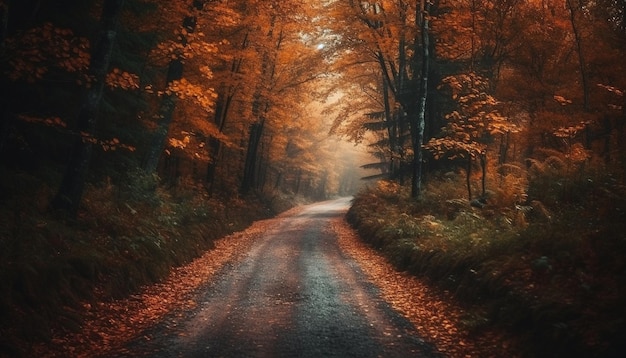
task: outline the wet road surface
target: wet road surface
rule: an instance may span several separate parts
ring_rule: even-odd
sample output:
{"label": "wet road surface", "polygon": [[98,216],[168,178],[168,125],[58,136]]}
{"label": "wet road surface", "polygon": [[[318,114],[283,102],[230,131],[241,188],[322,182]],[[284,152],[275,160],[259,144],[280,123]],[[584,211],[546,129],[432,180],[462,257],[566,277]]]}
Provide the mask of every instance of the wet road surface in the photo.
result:
{"label": "wet road surface", "polygon": [[106,356],[123,357],[147,356],[152,357],[434,357],[431,347],[422,341],[412,325],[380,298],[377,288],[368,281],[355,262],[340,251],[333,233],[329,228],[331,219],[344,215],[349,205],[349,199],[339,199],[309,206],[295,215],[285,217],[261,236],[242,259],[226,266],[214,279],[203,286],[194,295],[195,306],[192,310],[172,312],[158,324],[142,333],[139,337],[114,353],[108,352]]}

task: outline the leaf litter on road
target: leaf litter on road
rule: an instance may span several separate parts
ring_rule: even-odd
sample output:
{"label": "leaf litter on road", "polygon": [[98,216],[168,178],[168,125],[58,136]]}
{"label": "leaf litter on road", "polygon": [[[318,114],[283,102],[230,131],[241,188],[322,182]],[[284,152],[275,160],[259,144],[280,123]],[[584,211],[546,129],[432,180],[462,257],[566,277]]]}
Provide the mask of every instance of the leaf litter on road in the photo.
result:
{"label": "leaf litter on road", "polygon": [[396,310],[405,316],[415,327],[424,340],[433,344],[440,353],[447,357],[517,357],[516,353],[509,350],[508,339],[500,332],[486,330],[478,333],[471,333],[463,327],[462,320],[464,313],[463,307],[457,304],[451,294],[433,287],[416,277],[404,272],[399,272],[379,253],[358,238],[358,234],[347,223],[344,219],[336,219],[332,224],[332,229],[337,235],[339,244],[342,250],[353,258],[373,283],[378,286],[384,299]]}
{"label": "leaf litter on road", "polygon": [[[297,207],[275,218],[256,222],[246,230],[225,237],[216,241],[215,248],[188,264],[174,269],[164,282],[144,287],[140,292],[124,299],[84,304],[85,318],[80,332],[58,332],[48,345],[33,346],[33,354],[43,358],[64,356],[71,357],[83,357],[104,356],[106,352],[121,348],[124,344],[141,335],[143,331],[156,323],[168,313],[178,309],[191,309],[197,304],[192,298],[193,292],[210,279],[220,270],[244,255],[259,236],[272,229],[283,216],[292,215],[302,209]],[[454,301],[451,295],[431,287],[407,273],[398,272],[377,252],[358,239],[357,235],[343,219],[336,219],[331,226],[337,235],[341,249],[355,259],[372,282],[380,288],[383,298],[389,302],[393,308],[402,313],[416,328],[425,340],[435,345],[438,351],[448,357],[483,357],[516,356],[510,352],[506,352],[506,340],[496,332],[483,332],[477,336],[469,334],[460,323],[463,311]]]}
{"label": "leaf litter on road", "polygon": [[173,269],[168,278],[162,282],[144,287],[137,293],[123,299],[84,303],[84,319],[80,331],[72,332],[59,328],[48,344],[40,344],[32,347],[33,355],[41,358],[62,357],[83,357],[106,356],[106,352],[117,349],[138,336],[146,329],[160,320],[168,313],[176,309],[191,309],[197,304],[192,298],[192,293],[228,264],[245,255],[254,241],[264,233],[272,229],[280,218],[286,215],[291,215],[301,209],[295,208],[272,219],[257,221],[246,230],[232,234],[216,241],[215,248],[188,264]]}

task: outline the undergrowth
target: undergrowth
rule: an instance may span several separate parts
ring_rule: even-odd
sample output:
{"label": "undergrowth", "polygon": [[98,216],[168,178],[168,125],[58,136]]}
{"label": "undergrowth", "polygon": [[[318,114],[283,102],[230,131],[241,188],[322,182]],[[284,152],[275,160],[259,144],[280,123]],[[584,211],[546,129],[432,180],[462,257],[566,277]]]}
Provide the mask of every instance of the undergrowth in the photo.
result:
{"label": "undergrowth", "polygon": [[55,192],[45,183],[28,173],[6,171],[0,179],[0,356],[19,356],[25,353],[32,342],[50,339],[54,331],[60,329],[80,329],[83,305],[87,302],[122,297],[137,290],[140,286],[162,280],[172,268],[187,263],[213,247],[215,240],[235,231],[241,230],[256,220],[268,217],[274,213],[266,204],[275,204],[281,208],[288,207],[288,198],[263,204],[258,198],[210,198],[203,188],[192,183],[185,183],[166,189],[159,185],[158,178],[133,171],[119,186],[106,181],[87,188],[78,218],[70,220],[50,214],[46,207]]}
{"label": "undergrowth", "polygon": [[[593,178],[581,176],[578,180],[570,178],[566,188],[552,177],[530,183],[529,196],[511,194],[499,189],[492,191],[486,205],[481,208],[471,206],[464,191],[462,176],[447,175],[430,182],[418,200],[411,199],[407,188],[392,182],[382,181],[356,195],[347,218],[357,229],[361,238],[385,254],[397,269],[422,277],[451,292],[467,306],[466,328],[471,331],[496,326],[506,330],[519,339],[520,349],[530,356],[546,357],[563,356],[619,356],[624,347],[623,332],[626,314],[626,266],[623,260],[626,254],[626,194],[614,178],[607,174]],[[523,185],[519,180],[507,178],[515,185]],[[599,185],[588,185],[592,180]]]}

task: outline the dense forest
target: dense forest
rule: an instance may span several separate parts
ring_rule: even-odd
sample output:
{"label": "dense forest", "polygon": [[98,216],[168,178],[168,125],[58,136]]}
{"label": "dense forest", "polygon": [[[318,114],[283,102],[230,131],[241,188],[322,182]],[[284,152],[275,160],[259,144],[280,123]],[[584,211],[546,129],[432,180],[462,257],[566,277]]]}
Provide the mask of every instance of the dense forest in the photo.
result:
{"label": "dense forest", "polygon": [[133,0],[0,0],[0,263],[0,354],[19,355],[33,342],[49,340],[52,331],[80,327],[82,301],[125,296],[144,284],[162,279],[171,267],[183,264],[212,247],[213,240],[302,202],[356,195],[348,217],[364,239],[385,253],[398,268],[429,279],[467,303],[480,305],[466,323],[471,330],[494,324],[513,332],[548,356],[575,352],[598,356],[618,355],[623,345],[626,288],[626,169],[626,62],[626,2],[619,0],[391,0],[387,1]]}
{"label": "dense forest", "polygon": [[340,109],[332,129],[353,139],[366,141],[379,161],[365,166],[381,169],[386,179],[358,194],[347,217],[363,239],[382,251],[398,269],[426,278],[469,305],[465,328],[476,332],[493,325],[516,336],[521,351],[530,356],[620,356],[624,352],[625,246],[624,138],[625,98],[626,3],[622,1],[571,1],[468,0],[464,1],[427,1],[333,2],[338,48],[344,50],[342,76],[353,79],[342,89],[350,95],[350,105]]}

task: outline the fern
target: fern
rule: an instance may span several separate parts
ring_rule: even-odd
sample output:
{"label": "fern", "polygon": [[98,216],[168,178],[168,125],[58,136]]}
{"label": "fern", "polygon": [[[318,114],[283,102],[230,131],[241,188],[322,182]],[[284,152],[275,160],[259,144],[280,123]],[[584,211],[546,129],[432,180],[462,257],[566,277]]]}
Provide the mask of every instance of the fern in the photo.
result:
{"label": "fern", "polygon": [[504,163],[498,167],[498,172],[500,175],[505,176],[509,174],[515,174],[519,176],[521,176],[525,175],[525,170],[519,165],[521,164]]}
{"label": "fern", "polygon": [[527,178],[510,174],[501,177],[501,184],[496,189],[496,194],[492,200],[494,206],[505,208],[511,208],[519,204],[526,202],[528,195],[528,183]]}
{"label": "fern", "polygon": [[557,157],[561,157],[565,155],[560,151],[555,149],[543,147],[540,148],[536,149],[534,152],[534,156],[541,160],[545,160],[550,157],[556,156]]}
{"label": "fern", "polygon": [[562,154],[559,156],[551,156],[545,159],[544,162],[547,167],[554,170],[558,173],[561,174],[565,174],[568,167],[568,165],[566,161],[562,158]]}

